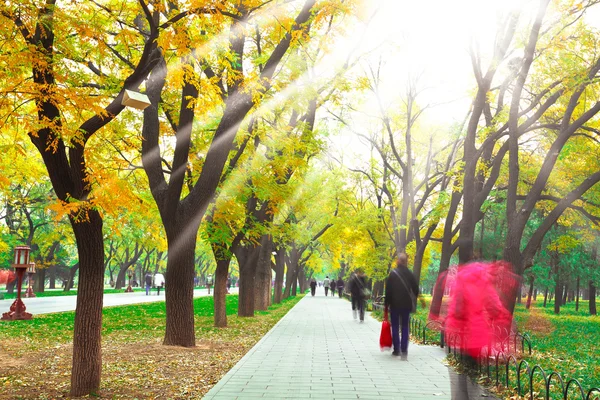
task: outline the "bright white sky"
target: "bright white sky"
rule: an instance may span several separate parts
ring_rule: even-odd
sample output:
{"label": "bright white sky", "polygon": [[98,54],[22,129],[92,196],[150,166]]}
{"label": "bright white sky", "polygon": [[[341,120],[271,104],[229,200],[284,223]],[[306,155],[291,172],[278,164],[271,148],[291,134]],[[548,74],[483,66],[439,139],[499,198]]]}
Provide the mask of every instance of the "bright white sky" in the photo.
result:
{"label": "bright white sky", "polygon": [[[516,7],[522,8],[520,24],[530,22],[539,4],[537,0],[366,0],[362,22],[348,32],[347,37],[337,41],[330,59],[342,63],[353,48],[353,54],[370,54],[366,58],[374,67],[380,58],[386,63],[382,75],[384,82],[382,90],[385,106],[394,107],[403,96],[405,84],[410,76],[419,76],[418,89],[420,93],[417,99],[420,106],[431,106],[419,120],[431,130],[447,132],[451,125],[462,122],[468,113],[475,85],[468,49],[473,41],[479,44],[480,53],[487,56],[492,52],[498,21]],[[341,136],[331,139],[335,142],[333,148],[343,148],[347,158],[354,158],[350,153],[364,153],[364,145],[359,142],[354,134],[347,130]],[[600,4],[588,11],[585,18],[586,22],[600,29]],[[366,98],[363,103],[356,106],[364,113],[375,116],[377,112],[375,100]],[[551,8],[545,18],[551,18]],[[360,127],[363,133],[368,127]],[[360,68],[365,69],[366,61]]]}
{"label": "bright white sky", "polygon": [[[358,24],[345,40],[340,40],[335,47],[334,58],[345,59],[350,50],[360,44],[360,49],[353,54],[370,53],[369,64],[376,65],[380,57],[386,63],[382,75],[384,82],[381,95],[384,99],[385,106],[393,107],[403,96],[405,84],[409,77],[419,76],[417,88],[420,93],[417,100],[421,106],[430,105],[430,109],[422,116],[421,121],[445,130],[453,123],[462,122],[468,112],[474,86],[474,80],[468,51],[472,38],[476,39],[483,54],[492,50],[499,15],[506,15],[512,7],[530,4],[537,6],[537,0],[423,0],[419,1],[397,0],[366,0],[362,24]],[[362,146],[351,133],[347,132],[334,140],[335,146],[358,152]],[[375,101],[368,100],[360,106],[361,110],[373,115],[377,114]]]}
{"label": "bright white sky", "polygon": [[384,60],[387,65],[384,76],[386,81],[386,95],[390,101],[402,94],[402,89],[409,76],[420,76],[418,88],[422,90],[421,105],[445,103],[434,108],[427,118],[440,122],[448,122],[454,120],[462,120],[467,111],[470,100],[469,92],[473,86],[472,71],[468,54],[469,45],[473,38],[481,44],[482,52],[492,48],[498,15],[505,14],[517,4],[532,3],[526,0],[429,0],[417,1],[395,0],[369,0],[365,9],[365,17],[375,14],[373,18],[359,35],[364,35],[363,50],[387,42]]}

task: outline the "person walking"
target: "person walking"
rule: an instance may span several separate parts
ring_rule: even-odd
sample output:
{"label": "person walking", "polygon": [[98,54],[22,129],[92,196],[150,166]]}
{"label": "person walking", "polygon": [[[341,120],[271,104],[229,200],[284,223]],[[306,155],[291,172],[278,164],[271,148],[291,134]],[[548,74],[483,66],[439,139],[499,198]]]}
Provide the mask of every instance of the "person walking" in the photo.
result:
{"label": "person walking", "polygon": [[311,293],[312,296],[315,296],[316,289],[317,283],[315,279],[316,278],[312,278],[310,283]]}
{"label": "person walking", "polygon": [[419,292],[418,284],[413,274],[408,268],[408,256],[404,253],[400,253],[396,261],[396,267],[392,270],[387,278],[385,296],[385,306],[389,311],[391,321],[393,348],[392,356],[400,356],[406,361],[407,356],[409,337],[409,322],[410,314],[416,310],[416,302]]}
{"label": "person walking", "polygon": [[365,306],[365,297],[366,281],[364,273],[361,269],[357,269],[355,273],[351,277],[349,284],[349,287],[351,295],[351,301],[353,314],[353,318],[357,320],[357,313],[361,322],[364,322]]}
{"label": "person walking", "polygon": [[344,286],[344,282],[341,277],[340,277],[337,282],[336,286],[338,291],[338,295],[341,299],[342,297]]}
{"label": "person walking", "polygon": [[157,289],[157,295],[160,295],[160,289],[164,287],[165,281],[165,279],[162,273],[159,273],[157,272],[154,277],[154,284]]}
{"label": "person walking", "polygon": [[148,271],[145,276],[145,283],[146,295],[150,295],[150,291],[152,286],[152,276],[150,272]]}
{"label": "person walking", "polygon": [[225,293],[229,294],[230,292],[232,281],[232,279],[230,275],[227,279],[227,292]]}
{"label": "person walking", "polygon": [[335,297],[336,289],[336,281],[333,277],[330,282],[330,286],[331,294],[332,297]]}
{"label": "person walking", "polygon": [[330,280],[328,276],[327,275],[323,282],[323,284],[325,292],[325,297],[326,295],[327,297],[330,284]]}

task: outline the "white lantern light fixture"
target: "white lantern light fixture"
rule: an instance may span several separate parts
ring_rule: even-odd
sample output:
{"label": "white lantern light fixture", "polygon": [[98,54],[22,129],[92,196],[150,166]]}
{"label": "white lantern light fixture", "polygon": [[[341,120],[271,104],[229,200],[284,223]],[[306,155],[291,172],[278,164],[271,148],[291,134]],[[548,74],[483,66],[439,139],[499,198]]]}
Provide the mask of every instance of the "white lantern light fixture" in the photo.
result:
{"label": "white lantern light fixture", "polygon": [[142,110],[149,106],[151,103],[147,95],[141,93],[125,89],[122,101],[122,105],[130,107],[137,109]]}

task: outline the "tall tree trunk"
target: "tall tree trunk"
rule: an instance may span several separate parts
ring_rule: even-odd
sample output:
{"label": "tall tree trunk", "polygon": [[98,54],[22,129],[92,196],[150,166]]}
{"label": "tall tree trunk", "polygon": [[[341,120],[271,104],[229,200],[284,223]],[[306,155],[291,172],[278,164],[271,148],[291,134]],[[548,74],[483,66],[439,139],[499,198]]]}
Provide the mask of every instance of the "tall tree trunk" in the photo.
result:
{"label": "tall tree trunk", "polygon": [[422,266],[425,251],[429,243],[430,239],[438,224],[430,225],[423,239],[417,240],[418,244],[414,259],[413,268],[413,273],[417,282],[420,283],[421,278]]}
{"label": "tall tree trunk", "polygon": [[544,293],[544,299],[543,306],[545,309],[547,305],[548,293],[548,287],[546,287]]}
{"label": "tall tree trunk", "polygon": [[88,209],[89,220],[84,222],[76,222],[71,219],[71,223],[77,244],[79,263],[71,269],[75,270],[80,267],[74,326],[73,347],[73,364],[71,376],[71,396],[81,396],[95,392],[99,389],[102,365],[101,352],[101,338],[102,318],[104,279],[104,250],[102,228],[102,219],[99,213],[92,209]]}
{"label": "tall tree trunk", "polygon": [[57,267],[56,264],[52,264],[48,269],[49,279],[49,289],[55,289],[56,287],[56,271]]}
{"label": "tall tree trunk", "polygon": [[562,297],[562,285],[560,279],[558,262],[555,265],[555,292],[554,299],[555,297],[554,307],[554,311],[555,315],[560,313],[560,309]]}
{"label": "tall tree trunk", "polygon": [[565,305],[567,304],[569,289],[569,283],[567,282],[564,286],[564,290],[562,294],[562,300],[561,305]]}
{"label": "tall tree trunk", "polygon": [[593,281],[591,279],[589,282],[589,289],[588,287],[589,295],[589,311],[590,315],[597,315],[596,298],[596,288]]}
{"label": "tall tree trunk", "polygon": [[229,266],[231,258],[230,256],[223,259],[218,259],[215,273],[214,298],[214,323],[215,327],[226,327],[227,325],[226,305],[227,279],[229,272]]}
{"label": "tall tree trunk", "polygon": [[65,291],[70,291],[74,286],[74,279],[79,269],[80,264],[79,262],[74,265],[74,266],[70,268],[68,280],[67,281],[64,288]]}
{"label": "tall tree trunk", "polygon": [[255,281],[255,285],[254,304],[255,310],[267,310],[271,303],[271,286],[272,278],[271,267],[272,245],[273,245],[271,237],[268,235],[263,235],[261,242],[256,270]]}
{"label": "tall tree trunk", "polygon": [[195,347],[194,311],[193,296],[194,259],[197,228],[182,223],[177,229],[167,230],[168,252],[165,282],[166,317],[166,326],[163,344],[186,347]]}
{"label": "tall tree trunk", "polygon": [[254,309],[255,279],[257,262],[261,247],[250,244],[247,246],[237,246],[234,252],[238,260],[240,276],[239,285],[238,316],[243,317],[254,317]]}
{"label": "tall tree trunk", "polygon": [[430,312],[435,315],[439,315],[441,308],[445,287],[446,278],[442,279],[449,267],[451,258],[456,248],[452,243],[453,231],[453,225],[455,217],[462,195],[460,192],[455,191],[452,193],[450,207],[446,218],[442,240],[442,251],[440,259],[440,267],[438,272],[438,276],[433,293],[433,296],[430,308]]}
{"label": "tall tree trunk", "polygon": [[378,281],[374,283],[373,288],[373,297],[377,297],[383,295],[384,293],[385,288],[384,287],[385,281],[381,280],[383,281]]}
{"label": "tall tree trunk", "polygon": [[46,268],[37,270],[37,272],[34,276],[34,286],[35,284],[34,291],[37,292],[44,292],[45,286],[46,272]]}
{"label": "tall tree trunk", "polygon": [[282,245],[277,249],[276,262],[275,276],[274,299],[274,303],[277,304],[281,302],[283,297],[283,284],[285,264],[285,250]]}
{"label": "tall tree trunk", "polygon": [[[283,299],[288,298],[292,293],[295,283],[297,275],[298,263],[299,259],[297,248],[295,244],[292,244],[292,247],[289,253],[286,257],[287,261],[287,265],[286,284]],[[295,296],[295,290],[293,294]]]}
{"label": "tall tree trunk", "polygon": [[534,288],[534,280],[535,280],[534,276],[531,276],[530,279],[529,286],[528,297],[526,305],[526,309],[530,309],[531,305]]}
{"label": "tall tree trunk", "polygon": [[11,282],[6,284],[6,290],[8,294],[13,294],[16,286],[17,279],[16,279]]}
{"label": "tall tree trunk", "polygon": [[125,277],[128,270],[128,265],[127,267],[121,266],[117,275],[117,278],[114,287],[114,289],[118,290],[123,288],[126,284]]}
{"label": "tall tree trunk", "polygon": [[[298,267],[297,272],[297,280],[299,287],[299,289],[300,293],[304,293],[307,290],[308,286],[308,280],[306,276],[306,271],[304,265]],[[293,294],[296,295],[296,293]]]}
{"label": "tall tree trunk", "polygon": [[578,275],[576,282],[576,311],[580,310],[579,309],[580,288],[580,278]]}

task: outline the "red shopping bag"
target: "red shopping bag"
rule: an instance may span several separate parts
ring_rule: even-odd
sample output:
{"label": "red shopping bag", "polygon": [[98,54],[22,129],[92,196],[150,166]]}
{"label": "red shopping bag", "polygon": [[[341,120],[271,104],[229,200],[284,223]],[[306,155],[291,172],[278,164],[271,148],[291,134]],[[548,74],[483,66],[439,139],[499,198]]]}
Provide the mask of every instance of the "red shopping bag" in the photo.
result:
{"label": "red shopping bag", "polygon": [[388,311],[385,307],[384,314],[384,319],[382,323],[380,338],[380,347],[382,351],[388,348],[392,348],[392,341],[391,326],[388,319]]}

